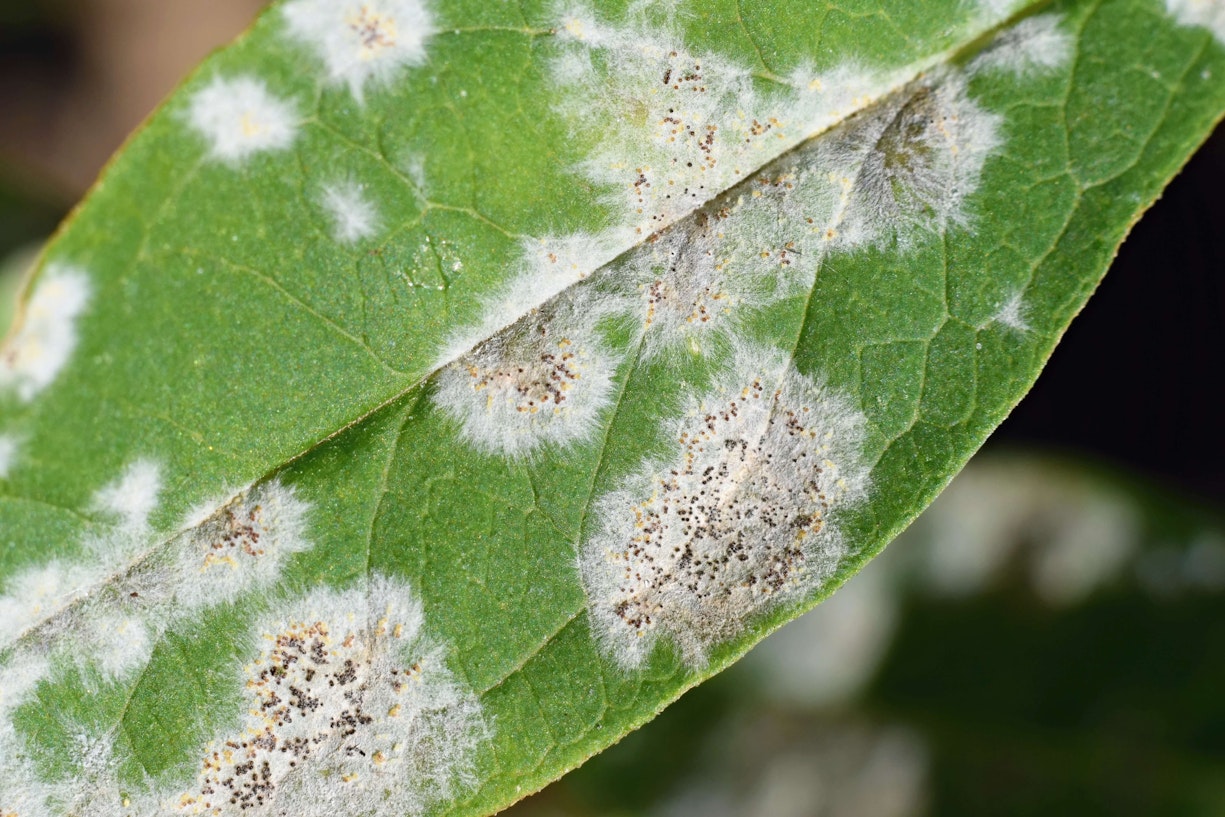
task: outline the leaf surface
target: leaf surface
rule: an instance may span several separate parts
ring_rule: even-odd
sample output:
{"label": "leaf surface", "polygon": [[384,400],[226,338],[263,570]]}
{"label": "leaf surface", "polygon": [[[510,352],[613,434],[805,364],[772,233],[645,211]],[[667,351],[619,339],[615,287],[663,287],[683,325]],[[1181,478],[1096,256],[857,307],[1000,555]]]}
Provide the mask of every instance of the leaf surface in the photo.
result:
{"label": "leaf surface", "polygon": [[0,361],[0,814],[487,814],[529,793],[624,735],[849,577],[927,504],[1026,390],[1134,221],[1222,114],[1220,6],[1121,0],[1048,4],[832,3],[554,6],[396,0],[353,4],[292,0],[271,9],[241,41],[210,59],[128,145],[47,251]]}

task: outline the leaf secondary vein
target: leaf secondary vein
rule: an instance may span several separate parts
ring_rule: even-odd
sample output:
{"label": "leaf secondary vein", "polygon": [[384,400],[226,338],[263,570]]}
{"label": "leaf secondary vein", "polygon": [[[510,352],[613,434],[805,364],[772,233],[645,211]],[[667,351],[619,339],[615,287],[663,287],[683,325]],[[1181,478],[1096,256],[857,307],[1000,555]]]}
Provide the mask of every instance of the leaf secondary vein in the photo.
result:
{"label": "leaf secondary vein", "polygon": [[[995,32],[1008,28],[1021,18],[1046,5],[1048,0],[1034,0],[1007,20],[971,32],[964,42],[917,61],[895,72],[878,94],[855,105],[843,116],[821,128],[798,139],[774,156],[746,173],[742,181],[726,189],[715,191],[663,225],[654,235],[670,230],[700,209],[737,186],[746,183],[768,166],[782,159],[912,84],[933,69],[950,64],[975,51]],[[581,279],[567,285],[550,297],[488,329],[488,334],[474,341],[467,347],[436,363],[417,378],[350,422],[312,442],[283,462],[273,466],[253,480],[253,485],[264,481],[424,386],[440,370],[480,348],[502,331],[538,310],[568,295]],[[4,650],[30,639],[52,622],[89,598],[98,589],[109,585],[156,554],[169,543],[189,529],[181,528],[170,532],[118,570],[85,589],[73,590],[66,605],[48,610],[47,614],[0,648]],[[644,244],[649,238],[623,249],[600,270],[615,263]],[[222,507],[237,497],[237,492],[218,505]]]}

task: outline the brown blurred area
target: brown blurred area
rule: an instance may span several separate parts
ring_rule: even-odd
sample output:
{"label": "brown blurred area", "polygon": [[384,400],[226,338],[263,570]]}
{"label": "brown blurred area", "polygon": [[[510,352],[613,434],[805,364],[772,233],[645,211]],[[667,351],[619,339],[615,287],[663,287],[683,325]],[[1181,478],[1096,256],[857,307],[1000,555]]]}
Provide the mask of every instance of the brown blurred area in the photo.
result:
{"label": "brown blurred area", "polygon": [[109,157],[129,134],[206,54],[237,36],[256,16],[264,0],[0,0],[0,163],[68,204],[80,198]]}

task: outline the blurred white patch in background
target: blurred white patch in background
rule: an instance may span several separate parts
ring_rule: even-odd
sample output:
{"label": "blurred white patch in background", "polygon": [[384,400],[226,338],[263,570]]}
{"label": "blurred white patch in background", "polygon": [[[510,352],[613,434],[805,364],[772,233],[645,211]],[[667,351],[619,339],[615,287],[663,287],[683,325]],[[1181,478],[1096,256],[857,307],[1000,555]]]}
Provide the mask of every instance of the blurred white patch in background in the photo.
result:
{"label": "blurred white patch in background", "polygon": [[1218,532],[1204,532],[1193,540],[1183,559],[1182,566],[1183,579],[1187,584],[1205,591],[1218,592],[1225,589],[1225,536]]}
{"label": "blurred white patch in background", "polygon": [[688,782],[675,797],[651,812],[658,817],[916,817],[926,812],[929,751],[915,732],[899,727],[876,727],[854,722],[832,722],[824,724],[813,734],[789,732],[782,723],[763,724],[753,718],[737,722],[719,740],[729,751],[710,771]]}
{"label": "blurred white patch in background", "polygon": [[1029,560],[1029,574],[1035,591],[1051,606],[1064,606],[1080,603],[1099,587],[1117,579],[1138,547],[1140,527],[1136,512],[1123,498],[1089,487],[1059,491],[1057,486],[1050,486],[1035,505],[1034,544]]}
{"label": "blurred white patch in background", "polygon": [[1107,484],[1062,468],[1056,463],[1012,457],[974,460],[952,483],[904,536],[890,547],[899,550],[916,538],[920,581],[932,594],[956,597],[984,592],[1013,560],[1023,565],[1034,591],[1051,606],[1079,604],[1100,586],[1117,579],[1138,548],[1141,532],[1139,519],[1129,497]]}
{"label": "blurred white patch in background", "polygon": [[770,699],[781,704],[812,708],[822,708],[842,703],[852,697],[869,681],[892,640],[898,613],[898,596],[891,579],[891,559],[887,554],[868,565],[816,609],[794,621],[761,643],[745,660],[746,668],[753,673]]}

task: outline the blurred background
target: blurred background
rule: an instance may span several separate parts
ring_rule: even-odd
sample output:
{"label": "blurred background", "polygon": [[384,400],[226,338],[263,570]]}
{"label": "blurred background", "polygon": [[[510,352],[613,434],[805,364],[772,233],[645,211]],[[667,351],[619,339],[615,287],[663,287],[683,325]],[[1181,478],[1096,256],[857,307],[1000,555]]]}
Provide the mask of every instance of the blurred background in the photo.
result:
{"label": "blurred background", "polygon": [[[1225,132],[1215,134],[1133,232],[1099,291],[1069,331],[1035,388],[946,492],[903,536],[828,602],[766,640],[737,666],[685,696],[658,719],[571,775],[511,810],[521,817],[699,817],[917,817],[921,815],[1225,815],[1225,512],[1225,407],[1216,378],[1225,372],[1225,245],[1216,239],[1225,224]],[[130,132],[202,57],[240,32],[264,4],[258,0],[0,0],[0,332],[7,324],[20,279],[39,247]]]}

